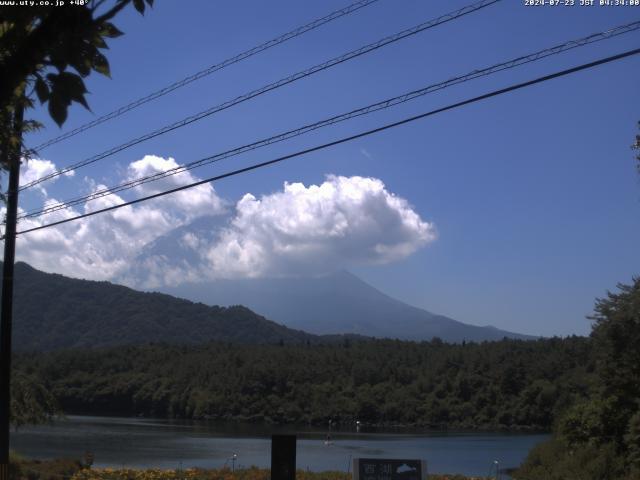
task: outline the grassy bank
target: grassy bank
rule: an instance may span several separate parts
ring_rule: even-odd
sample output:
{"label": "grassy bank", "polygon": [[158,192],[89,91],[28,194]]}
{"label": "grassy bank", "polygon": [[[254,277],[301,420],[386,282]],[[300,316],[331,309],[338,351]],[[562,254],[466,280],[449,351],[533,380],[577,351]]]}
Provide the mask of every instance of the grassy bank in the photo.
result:
{"label": "grassy bank", "polygon": [[[47,461],[29,460],[13,456],[11,464],[9,480],[270,480],[270,470],[259,468],[237,469],[232,472],[230,468],[218,469],[196,469],[174,470],[146,469],[117,469],[107,468],[101,469],[85,468],[79,461],[64,459]],[[343,472],[309,472],[299,469],[296,474],[296,480],[352,480],[351,474]],[[430,475],[429,480],[483,480],[487,477],[468,477],[460,475]]]}

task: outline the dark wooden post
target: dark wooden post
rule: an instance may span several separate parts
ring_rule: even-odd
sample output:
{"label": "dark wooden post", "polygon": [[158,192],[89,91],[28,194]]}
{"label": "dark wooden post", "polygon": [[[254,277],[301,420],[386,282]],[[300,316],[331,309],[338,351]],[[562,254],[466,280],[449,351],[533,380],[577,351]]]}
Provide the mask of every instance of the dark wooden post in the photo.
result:
{"label": "dark wooden post", "polygon": [[271,466],[271,480],[295,480],[296,466],[296,435],[272,435]]}
{"label": "dark wooden post", "polygon": [[2,147],[4,159],[9,165],[9,182],[7,196],[7,206],[4,242],[3,276],[0,322],[0,480],[8,480],[9,475],[10,391],[11,363],[11,341],[15,247],[17,216],[21,148],[23,113],[23,106],[20,101],[16,108],[13,120],[14,133],[18,140],[17,146],[13,149],[8,143]]}

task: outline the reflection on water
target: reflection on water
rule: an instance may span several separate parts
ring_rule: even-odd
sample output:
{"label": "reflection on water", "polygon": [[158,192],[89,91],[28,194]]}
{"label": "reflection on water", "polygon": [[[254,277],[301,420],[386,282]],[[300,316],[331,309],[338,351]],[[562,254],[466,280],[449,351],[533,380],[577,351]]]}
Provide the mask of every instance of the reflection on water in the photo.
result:
{"label": "reflection on water", "polygon": [[333,443],[325,446],[326,430],[305,425],[273,426],[234,423],[79,416],[72,416],[53,425],[24,428],[11,435],[11,447],[19,453],[36,458],[82,457],[86,450],[95,454],[95,466],[179,468],[197,467],[214,468],[230,465],[233,454],[237,454],[236,467],[254,465],[268,468],[270,461],[270,436],[275,433],[294,433],[298,436],[297,451],[297,467],[314,471],[333,470],[348,471],[352,457],[410,458],[427,460],[429,473],[444,472],[471,475],[487,475],[493,467],[494,460],[499,460],[501,468],[517,466],[535,444],[547,438],[545,434],[529,434],[428,432],[412,429],[363,429],[359,431],[334,428],[331,432]]}

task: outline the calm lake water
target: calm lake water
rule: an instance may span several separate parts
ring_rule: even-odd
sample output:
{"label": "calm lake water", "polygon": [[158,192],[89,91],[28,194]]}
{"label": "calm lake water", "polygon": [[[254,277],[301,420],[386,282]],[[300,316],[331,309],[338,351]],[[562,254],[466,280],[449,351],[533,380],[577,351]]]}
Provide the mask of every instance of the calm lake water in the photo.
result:
{"label": "calm lake water", "polygon": [[328,430],[306,426],[262,426],[228,423],[85,416],[71,416],[50,426],[28,427],[11,434],[11,448],[28,457],[44,459],[66,457],[81,458],[86,450],[94,453],[96,467],[136,467],[181,468],[196,467],[217,468],[226,465],[231,466],[233,453],[237,454],[236,467],[255,466],[266,467],[270,466],[270,435],[274,433],[297,433],[297,467],[314,471],[335,470],[348,471],[351,457],[407,458],[427,460],[429,473],[459,473],[469,475],[488,475],[491,471],[495,474],[494,460],[498,460],[501,468],[518,466],[535,444],[546,439],[548,435],[530,434],[426,432],[413,430],[335,430],[331,432],[333,444],[326,446],[324,440]]}

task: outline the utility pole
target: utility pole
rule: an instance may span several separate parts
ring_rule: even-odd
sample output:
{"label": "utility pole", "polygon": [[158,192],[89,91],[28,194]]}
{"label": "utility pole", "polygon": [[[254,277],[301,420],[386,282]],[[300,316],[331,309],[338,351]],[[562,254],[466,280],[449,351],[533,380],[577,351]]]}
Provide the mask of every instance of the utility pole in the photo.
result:
{"label": "utility pole", "polygon": [[[22,139],[23,113],[24,109],[23,99],[21,96],[15,107],[13,118],[7,127],[14,131],[6,134],[7,143],[2,146],[3,159],[9,166],[9,181],[7,195],[7,202],[6,221],[4,238],[3,276],[0,323],[0,480],[9,480],[9,448],[10,410],[11,340],[15,246],[19,184],[20,162]],[[12,144],[8,140],[12,134],[16,137],[17,142]]]}

